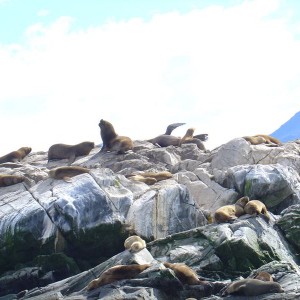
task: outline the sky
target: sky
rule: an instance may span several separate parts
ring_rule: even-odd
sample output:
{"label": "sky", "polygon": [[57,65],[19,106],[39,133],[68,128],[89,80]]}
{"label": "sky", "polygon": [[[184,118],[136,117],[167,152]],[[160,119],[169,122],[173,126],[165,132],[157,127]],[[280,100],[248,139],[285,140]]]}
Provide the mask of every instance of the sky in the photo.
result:
{"label": "sky", "polygon": [[75,144],[85,141],[102,142],[98,125],[101,118],[112,123],[117,134],[129,136],[134,140],[147,140],[165,132],[167,125],[178,122],[187,123],[173,131],[174,136],[182,136],[190,126],[195,128],[195,134],[207,133],[209,138],[205,145],[210,150],[235,138],[247,135],[272,133],[299,111],[300,95],[300,0],[163,0],[107,0],[0,0],[0,123],[1,133],[0,156],[24,146],[32,147],[32,152],[47,151],[51,145],[58,143]]}

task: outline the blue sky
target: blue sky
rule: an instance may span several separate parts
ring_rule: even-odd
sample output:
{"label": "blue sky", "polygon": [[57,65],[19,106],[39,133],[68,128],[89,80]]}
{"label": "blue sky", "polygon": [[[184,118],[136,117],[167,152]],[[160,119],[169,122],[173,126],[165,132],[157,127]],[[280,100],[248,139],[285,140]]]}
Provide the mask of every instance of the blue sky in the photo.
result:
{"label": "blue sky", "polygon": [[174,122],[187,122],[173,133],[182,136],[189,127],[196,127],[196,133],[209,133],[207,148],[211,149],[236,137],[260,133],[269,134],[299,111],[300,81],[300,2],[296,0],[238,0],[218,1],[214,0],[114,1],[100,1],[0,0],[0,80],[1,84],[0,103],[0,126],[9,129],[2,133],[0,156],[23,146],[31,146],[34,151],[45,151],[54,143],[74,144],[86,140],[101,143],[98,124],[101,118],[111,121],[115,126],[117,133],[130,136],[134,139],[147,139],[164,132],[167,125]]}

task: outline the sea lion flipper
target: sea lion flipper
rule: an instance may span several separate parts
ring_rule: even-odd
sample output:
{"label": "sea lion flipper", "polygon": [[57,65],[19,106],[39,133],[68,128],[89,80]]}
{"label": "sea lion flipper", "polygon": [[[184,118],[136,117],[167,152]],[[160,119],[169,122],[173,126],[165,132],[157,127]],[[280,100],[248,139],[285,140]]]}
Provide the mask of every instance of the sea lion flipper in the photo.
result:
{"label": "sea lion flipper", "polygon": [[75,153],[72,153],[70,157],[69,158],[68,164],[70,165],[74,162],[76,157]]}
{"label": "sea lion flipper", "polygon": [[202,141],[204,141],[208,140],[208,134],[197,134],[199,135],[194,135],[193,137],[198,139]]}
{"label": "sea lion flipper", "polygon": [[70,177],[66,176],[64,176],[63,179],[65,182],[71,183],[72,181],[72,179]]}
{"label": "sea lion flipper", "polygon": [[169,125],[168,125],[166,130],[165,135],[170,135],[174,129],[187,123],[174,123]]}

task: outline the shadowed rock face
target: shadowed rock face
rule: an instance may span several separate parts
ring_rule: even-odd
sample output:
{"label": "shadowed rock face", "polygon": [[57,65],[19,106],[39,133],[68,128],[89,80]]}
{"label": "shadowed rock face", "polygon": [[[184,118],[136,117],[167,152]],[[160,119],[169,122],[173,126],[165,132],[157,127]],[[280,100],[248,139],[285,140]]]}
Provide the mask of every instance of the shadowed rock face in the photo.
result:
{"label": "shadowed rock face", "polygon": [[[108,267],[122,263],[152,263],[153,267],[140,277],[125,281],[120,286],[118,292],[133,298],[141,296],[151,299],[168,299],[170,293],[174,299],[185,299],[189,297],[218,297],[218,293],[229,281],[241,276],[245,278],[265,266],[285,290],[285,299],[291,299],[292,290],[287,288],[287,279],[298,280],[299,270],[294,248],[298,248],[298,215],[299,197],[300,145],[292,142],[272,149],[263,145],[251,146],[242,139],[236,139],[206,154],[191,143],[177,147],[157,148],[148,142],[136,141],[133,152],[122,155],[111,153],[101,153],[95,148],[88,156],[77,159],[73,164],[91,169],[90,173],[76,176],[69,182],[48,177],[49,169],[66,165],[67,159],[47,163],[47,152],[33,153],[18,164],[0,165],[0,172],[25,177],[24,182],[11,186],[0,188],[0,292],[0,296],[19,292],[25,289],[31,289],[24,299],[32,297],[39,299],[64,296],[73,299],[72,292],[79,299],[113,299],[116,295],[116,290],[109,286],[103,286],[93,298],[81,289]],[[207,224],[207,216],[223,205],[231,204],[244,195],[264,202],[272,218],[268,224],[260,217],[244,215],[231,224]],[[186,263],[211,283],[204,286],[191,287],[183,286],[173,274],[160,267],[163,261]],[[140,171],[170,171],[174,177],[149,186],[141,182],[132,181],[124,177]],[[124,240],[131,234],[139,235],[148,242],[147,248],[133,255],[124,250]],[[299,292],[299,287],[294,287],[294,294]],[[34,289],[35,286],[46,286],[42,289]],[[276,221],[282,232],[277,230]],[[59,283],[47,285],[62,279]],[[276,266],[269,267],[276,261]]]}

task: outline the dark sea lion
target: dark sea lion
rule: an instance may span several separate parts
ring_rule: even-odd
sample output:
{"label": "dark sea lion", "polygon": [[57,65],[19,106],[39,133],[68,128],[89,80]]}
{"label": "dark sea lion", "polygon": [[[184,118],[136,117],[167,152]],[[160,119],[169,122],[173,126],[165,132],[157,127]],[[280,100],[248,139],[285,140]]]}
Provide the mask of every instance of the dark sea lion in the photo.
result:
{"label": "dark sea lion", "polygon": [[274,281],[272,275],[269,273],[264,271],[260,271],[262,272],[258,272],[255,276],[254,279],[256,279],[264,281],[268,281],[272,282]]}
{"label": "dark sea lion", "polygon": [[26,156],[30,153],[32,149],[29,147],[21,147],[21,148],[15,151],[13,151],[1,157],[0,158],[0,163],[13,162],[19,162]]}
{"label": "dark sea lion", "polygon": [[249,199],[249,197],[245,196],[236,201],[236,203],[232,205],[226,205],[219,208],[215,211],[214,218],[217,223],[231,222],[233,221],[242,215],[245,214],[244,208],[247,203],[248,203]]}
{"label": "dark sea lion", "polygon": [[251,200],[245,205],[244,210],[246,214],[255,215],[263,215],[267,220],[268,221],[270,220],[270,216],[269,215],[266,207],[264,203],[258,200]]}
{"label": "dark sea lion", "polygon": [[73,163],[75,161],[76,157],[88,155],[90,152],[95,146],[93,142],[89,142],[87,141],[75,145],[59,144],[55,144],[50,147],[48,151],[48,162],[55,159],[69,159],[69,164]]}
{"label": "dark sea lion", "polygon": [[91,172],[90,171],[90,170],[86,168],[78,166],[64,166],[53,169],[52,168],[49,172],[49,177],[51,177],[55,179],[62,179],[66,181],[69,181],[69,178],[82,174]]}
{"label": "dark sea lion", "polygon": [[204,281],[199,279],[199,277],[196,272],[185,264],[181,263],[171,263],[165,262],[163,263],[165,267],[173,270],[176,276],[180,281],[183,284],[192,285],[196,285],[203,284],[206,282]]}
{"label": "dark sea lion", "polygon": [[0,174],[0,187],[4,187],[12,185],[23,182],[25,179],[25,177],[24,176],[12,175]]}
{"label": "dark sea lion", "polygon": [[127,249],[131,252],[137,252],[145,248],[146,248],[146,243],[143,239],[136,235],[134,235],[129,237],[125,240],[124,245],[125,249]]}
{"label": "dark sea lion", "polygon": [[121,136],[117,135],[112,124],[109,122],[102,119],[101,119],[98,125],[99,125],[100,129],[100,133],[103,143],[103,145],[100,151],[100,152],[109,151],[115,151],[119,154],[123,154],[127,152],[128,150],[132,150],[133,148],[133,142],[129,137],[125,136]]}
{"label": "dark sea lion", "polygon": [[279,293],[284,292],[280,284],[276,282],[264,281],[256,279],[252,279],[248,278],[249,279],[246,279],[235,281],[229,284],[225,290],[222,294],[222,296],[225,296],[230,294],[234,294],[246,296],[256,296],[268,293]]}
{"label": "dark sea lion", "polygon": [[150,267],[150,264],[145,264],[141,265],[135,264],[131,264],[133,265],[117,265],[108,269],[101,274],[99,278],[91,281],[88,285],[86,289],[89,291],[95,289],[99,287],[113,282],[116,281],[124,279],[131,279],[133,278],[146,269]]}
{"label": "dark sea lion", "polygon": [[185,123],[174,123],[169,125],[168,125],[166,130],[165,135],[171,135],[172,131],[178,127],[187,124]]}

